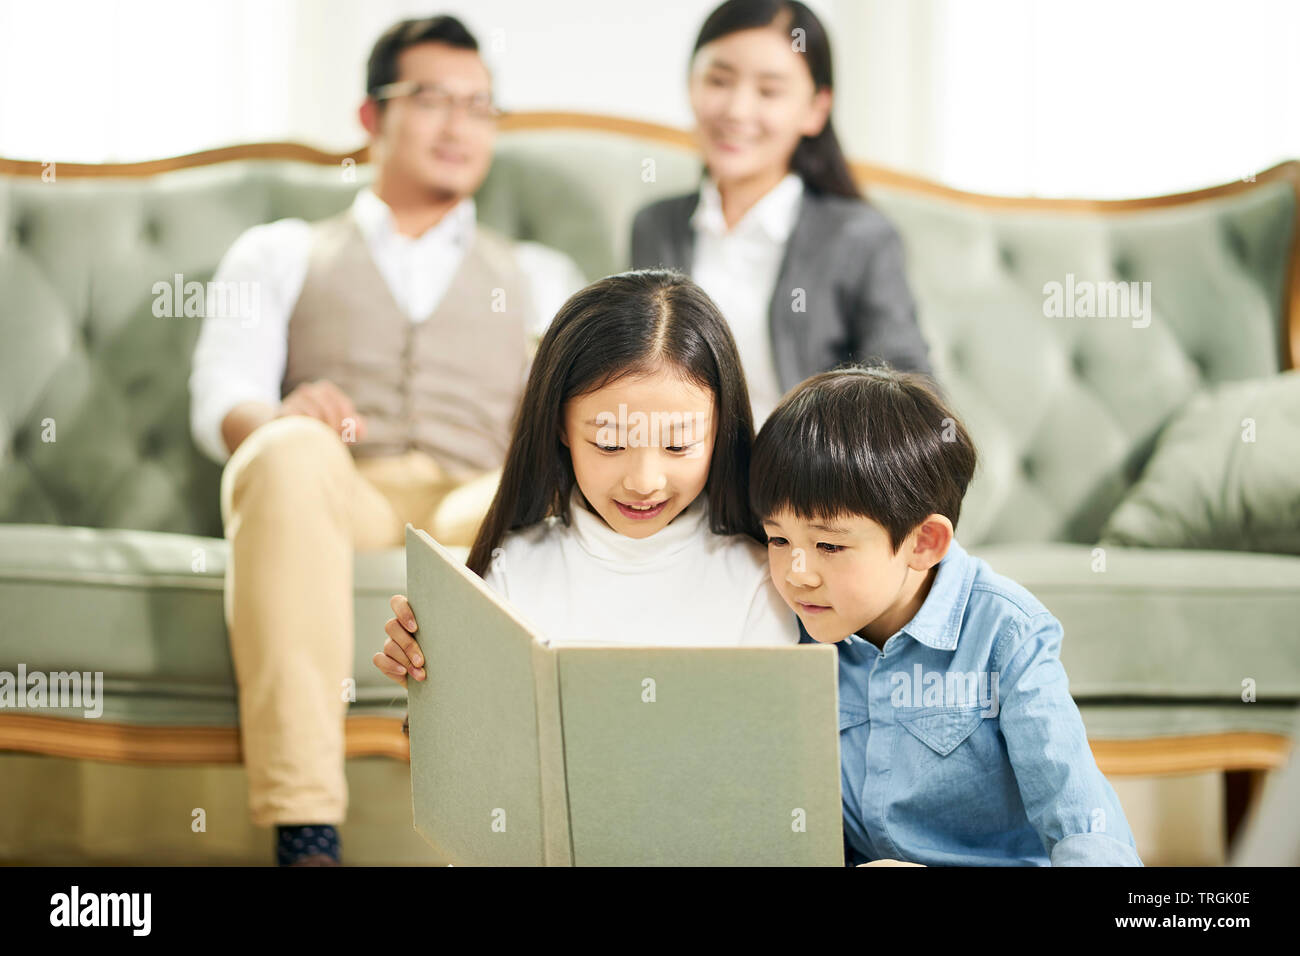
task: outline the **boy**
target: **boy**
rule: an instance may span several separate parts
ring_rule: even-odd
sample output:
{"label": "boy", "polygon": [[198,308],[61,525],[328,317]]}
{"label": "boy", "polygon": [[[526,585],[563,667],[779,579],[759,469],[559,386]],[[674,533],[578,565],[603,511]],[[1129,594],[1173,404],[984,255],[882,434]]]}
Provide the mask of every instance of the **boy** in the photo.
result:
{"label": "boy", "polygon": [[800,620],[803,639],[839,644],[839,699],[846,859],[851,864],[890,858],[929,865],[1142,865],[1118,798],[1095,764],[1059,658],[1062,626],[1028,591],[967,554],[953,538],[962,499],[975,467],[976,450],[962,425],[923,377],[886,368],[847,367],[812,376],[785,397],[756,438],[751,471],[751,499],[767,533],[772,581]]}

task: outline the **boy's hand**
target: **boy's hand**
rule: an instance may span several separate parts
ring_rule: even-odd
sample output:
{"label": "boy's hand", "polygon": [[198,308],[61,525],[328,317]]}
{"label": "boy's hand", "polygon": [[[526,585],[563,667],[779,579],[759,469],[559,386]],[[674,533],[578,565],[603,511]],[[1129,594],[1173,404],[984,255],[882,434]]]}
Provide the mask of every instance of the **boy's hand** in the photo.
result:
{"label": "boy's hand", "polygon": [[926,865],[916,863],[900,861],[892,859],[882,859],[860,864],[857,867],[886,866],[908,866],[923,867]]}
{"label": "boy's hand", "polygon": [[387,677],[405,687],[408,673],[422,682],[426,677],[424,666],[425,662],[417,642],[413,636],[417,629],[416,620],[405,596],[398,593],[390,598],[390,606],[396,616],[385,623],[386,640],[382,652],[375,654],[372,660],[376,667]]}

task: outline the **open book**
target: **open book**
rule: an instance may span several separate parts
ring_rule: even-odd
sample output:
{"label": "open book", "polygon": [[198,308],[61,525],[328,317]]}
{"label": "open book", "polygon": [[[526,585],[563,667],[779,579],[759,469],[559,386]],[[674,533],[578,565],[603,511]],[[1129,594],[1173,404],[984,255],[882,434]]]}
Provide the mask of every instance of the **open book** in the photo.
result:
{"label": "open book", "polygon": [[659,647],[585,643],[569,645],[539,636],[523,617],[431,537],[407,523],[407,596],[420,625],[417,636],[426,661],[426,681],[408,680],[413,816],[416,830],[452,863],[474,865],[843,865],[835,647],[819,645],[776,647]]}

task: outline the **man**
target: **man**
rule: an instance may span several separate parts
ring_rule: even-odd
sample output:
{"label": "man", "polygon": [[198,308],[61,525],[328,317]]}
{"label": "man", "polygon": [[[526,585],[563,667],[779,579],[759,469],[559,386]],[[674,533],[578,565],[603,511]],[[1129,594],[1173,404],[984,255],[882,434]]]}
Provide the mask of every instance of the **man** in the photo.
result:
{"label": "man", "polygon": [[344,761],[345,681],[353,675],[353,551],[401,546],[407,520],[449,544],[469,544],[493,494],[541,317],[584,282],[571,261],[554,251],[517,245],[477,224],[473,198],[490,166],[497,114],[490,77],[474,38],[455,17],[402,21],[379,38],[371,53],[360,120],[369,135],[375,179],[344,213],[318,223],[285,220],[253,228],[238,238],[223,260],[213,283],[252,282],[258,290],[258,315],[234,320],[208,312],[196,349],[190,383],[194,440],[224,467],[220,501],[230,553],[225,585],[225,612],[239,692],[241,733],[254,823],[277,826],[280,864],[330,865],[341,858],[336,827],[346,816]]}

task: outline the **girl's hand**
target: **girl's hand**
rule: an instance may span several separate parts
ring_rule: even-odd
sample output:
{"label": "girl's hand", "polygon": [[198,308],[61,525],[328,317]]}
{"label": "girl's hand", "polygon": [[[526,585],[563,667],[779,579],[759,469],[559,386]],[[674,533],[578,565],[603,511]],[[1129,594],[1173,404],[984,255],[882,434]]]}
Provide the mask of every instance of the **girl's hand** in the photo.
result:
{"label": "girl's hand", "polygon": [[397,594],[390,597],[390,604],[395,616],[385,623],[386,640],[382,652],[375,654],[372,660],[376,667],[388,677],[402,686],[406,686],[408,673],[422,682],[426,677],[424,666],[425,662],[417,642],[413,636],[417,629],[416,620],[405,595]]}

